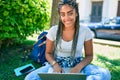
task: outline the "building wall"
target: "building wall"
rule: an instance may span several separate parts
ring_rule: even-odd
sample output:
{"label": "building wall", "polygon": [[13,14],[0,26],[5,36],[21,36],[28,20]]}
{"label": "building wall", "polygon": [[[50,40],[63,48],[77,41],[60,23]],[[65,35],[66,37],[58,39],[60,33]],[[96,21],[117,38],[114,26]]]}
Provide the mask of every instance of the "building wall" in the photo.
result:
{"label": "building wall", "polygon": [[118,1],[119,0],[104,0],[103,9],[102,15],[102,19],[108,18],[111,17],[116,17],[117,15]]}
{"label": "building wall", "polygon": [[91,10],[91,0],[77,0],[79,4],[79,10],[80,16],[80,20],[83,20],[88,22],[90,20],[89,16],[90,18]]}
{"label": "building wall", "polygon": [[91,12],[92,8],[91,10],[92,6],[92,2],[95,1],[103,1],[103,5],[102,14],[102,20],[104,20],[106,18],[112,17],[116,17],[117,16],[117,12],[118,8],[117,10],[118,6],[118,1],[120,0],[77,0],[77,1],[79,4],[79,10],[80,16],[80,20],[84,20],[86,22],[90,22],[90,17],[92,10]]}

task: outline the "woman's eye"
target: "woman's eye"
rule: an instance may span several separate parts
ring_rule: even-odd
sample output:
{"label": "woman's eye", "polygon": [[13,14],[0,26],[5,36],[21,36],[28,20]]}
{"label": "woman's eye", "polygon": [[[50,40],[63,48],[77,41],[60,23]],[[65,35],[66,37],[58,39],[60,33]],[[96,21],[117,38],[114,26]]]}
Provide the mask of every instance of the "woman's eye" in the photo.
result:
{"label": "woman's eye", "polygon": [[67,14],[70,16],[74,14],[71,12]]}
{"label": "woman's eye", "polygon": [[61,17],[64,17],[66,15],[64,14],[60,14]]}

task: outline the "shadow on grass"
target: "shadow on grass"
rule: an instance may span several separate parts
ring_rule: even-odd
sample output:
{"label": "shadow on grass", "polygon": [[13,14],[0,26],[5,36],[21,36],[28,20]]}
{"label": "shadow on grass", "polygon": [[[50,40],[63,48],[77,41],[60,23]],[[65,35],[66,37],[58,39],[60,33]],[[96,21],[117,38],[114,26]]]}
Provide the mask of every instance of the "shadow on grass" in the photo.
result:
{"label": "shadow on grass", "polygon": [[35,67],[36,68],[40,67],[42,65],[38,64],[37,64],[28,57],[27,59],[26,56],[30,55],[31,51],[26,52],[27,49],[28,51],[30,47],[30,50],[32,46],[33,48],[33,44],[36,42],[34,41],[27,40],[22,44],[21,44],[13,46],[7,47],[3,47],[1,51],[0,52],[0,74],[1,72],[0,76],[0,80],[9,80],[7,79],[12,80],[24,80],[25,75],[20,76],[16,77],[18,76],[15,76],[14,71],[15,68],[23,66],[27,64],[32,63]]}
{"label": "shadow on grass", "polygon": [[12,58],[10,57],[16,57],[14,56],[16,53],[20,53],[18,54],[21,55],[24,57],[26,55],[30,55],[26,53],[28,53],[32,50],[33,46],[33,44],[36,42],[32,40],[24,40],[24,42],[11,45],[12,46],[2,46],[0,49],[0,62],[10,61],[8,60]]}
{"label": "shadow on grass", "polygon": [[102,63],[110,70],[112,78],[111,80],[119,80],[120,78],[120,73],[119,75],[120,71],[120,59],[110,59],[106,57],[101,55],[97,55],[98,61]]}

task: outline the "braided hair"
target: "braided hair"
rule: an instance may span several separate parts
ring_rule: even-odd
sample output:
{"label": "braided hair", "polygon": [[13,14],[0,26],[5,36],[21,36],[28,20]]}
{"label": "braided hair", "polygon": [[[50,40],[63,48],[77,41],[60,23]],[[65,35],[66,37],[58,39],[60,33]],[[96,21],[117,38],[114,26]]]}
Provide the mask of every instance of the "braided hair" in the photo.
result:
{"label": "braided hair", "polygon": [[[60,10],[62,6],[67,4],[68,5],[75,9],[77,14],[75,24],[75,31],[73,40],[72,45],[71,55],[73,58],[73,60],[75,56],[77,43],[79,31],[79,26],[80,28],[79,23],[79,14],[78,5],[75,0],[60,0],[60,2],[58,4],[58,13],[60,13]],[[61,20],[59,18],[58,29],[56,36],[56,41],[55,44],[56,42],[55,47],[56,48],[59,41],[62,35],[63,24]]]}

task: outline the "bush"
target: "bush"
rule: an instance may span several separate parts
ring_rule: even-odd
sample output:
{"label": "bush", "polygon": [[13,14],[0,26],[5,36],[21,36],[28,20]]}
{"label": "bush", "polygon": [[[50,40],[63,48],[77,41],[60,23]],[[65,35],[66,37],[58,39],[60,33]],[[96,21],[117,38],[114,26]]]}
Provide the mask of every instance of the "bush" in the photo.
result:
{"label": "bush", "polygon": [[20,40],[24,39],[28,36],[33,34],[34,32],[38,30],[42,30],[48,22],[49,21],[48,0],[0,0],[0,45],[4,43],[6,43],[6,41],[10,41],[7,43],[11,42],[11,40],[15,39]]}

